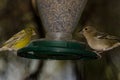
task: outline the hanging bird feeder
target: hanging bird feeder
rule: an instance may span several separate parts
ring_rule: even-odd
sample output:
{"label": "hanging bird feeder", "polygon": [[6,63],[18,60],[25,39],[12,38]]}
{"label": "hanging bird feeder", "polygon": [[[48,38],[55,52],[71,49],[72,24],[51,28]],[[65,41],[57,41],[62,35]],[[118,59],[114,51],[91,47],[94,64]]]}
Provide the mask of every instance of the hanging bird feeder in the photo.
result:
{"label": "hanging bird feeder", "polygon": [[72,35],[73,32],[76,27],[77,24],[79,20],[81,14],[87,1],[88,0],[37,0],[38,7],[39,11],[39,14],[43,24],[44,28],[46,32],[46,36],[45,39],[41,39],[33,41],[27,46],[23,48],[18,50],[18,56],[25,57],[25,58],[40,59],[60,59],[64,60],[73,59],[93,59],[97,58],[97,55],[93,52],[88,51],[85,49],[85,45],[77,41],[73,40]]}

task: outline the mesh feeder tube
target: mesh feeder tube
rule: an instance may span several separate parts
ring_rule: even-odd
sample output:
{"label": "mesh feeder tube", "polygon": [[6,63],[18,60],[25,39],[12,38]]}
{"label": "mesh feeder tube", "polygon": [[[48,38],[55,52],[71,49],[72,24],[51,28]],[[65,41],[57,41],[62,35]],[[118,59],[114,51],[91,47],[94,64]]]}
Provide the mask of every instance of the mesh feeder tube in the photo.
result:
{"label": "mesh feeder tube", "polygon": [[37,41],[32,41],[28,46],[23,48],[19,50],[18,51],[18,56],[35,59],[60,59],[64,60],[73,59],[92,59],[96,58],[96,54],[92,52],[88,51],[86,51],[85,47],[86,46],[72,39],[72,34],[77,25],[80,18],[82,12],[87,1],[88,0],[37,0],[38,8],[40,17],[44,28],[46,32],[46,34],[45,39],[35,40]]}

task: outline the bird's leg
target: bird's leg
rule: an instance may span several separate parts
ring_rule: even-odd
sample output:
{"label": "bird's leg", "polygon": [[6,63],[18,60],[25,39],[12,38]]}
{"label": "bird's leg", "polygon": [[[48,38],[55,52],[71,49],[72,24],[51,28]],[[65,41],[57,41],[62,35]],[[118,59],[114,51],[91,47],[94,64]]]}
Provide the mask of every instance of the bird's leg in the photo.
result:
{"label": "bird's leg", "polygon": [[101,51],[92,51],[94,52],[100,57],[98,58],[102,58],[103,57],[99,54],[103,52]]}
{"label": "bird's leg", "polygon": [[95,53],[99,56],[100,59],[103,57],[99,54],[101,53]]}

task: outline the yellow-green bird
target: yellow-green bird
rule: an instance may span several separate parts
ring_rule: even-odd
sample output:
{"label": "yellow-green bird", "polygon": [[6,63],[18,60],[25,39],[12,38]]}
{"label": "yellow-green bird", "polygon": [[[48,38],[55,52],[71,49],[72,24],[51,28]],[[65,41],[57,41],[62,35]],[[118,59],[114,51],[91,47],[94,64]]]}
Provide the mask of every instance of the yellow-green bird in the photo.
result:
{"label": "yellow-green bird", "polygon": [[33,35],[36,35],[35,28],[34,24],[29,23],[25,25],[27,27],[16,34],[12,36],[9,40],[6,41],[0,49],[0,51],[9,50],[9,51],[14,50],[16,51],[17,50],[26,46],[26,44],[27,46],[29,42],[30,42]]}

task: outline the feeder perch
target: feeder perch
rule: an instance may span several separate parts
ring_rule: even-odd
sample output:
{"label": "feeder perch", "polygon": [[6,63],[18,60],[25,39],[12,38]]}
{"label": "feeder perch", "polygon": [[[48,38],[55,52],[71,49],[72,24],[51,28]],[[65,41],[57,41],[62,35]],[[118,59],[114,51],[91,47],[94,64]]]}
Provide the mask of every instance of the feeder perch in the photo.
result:
{"label": "feeder perch", "polygon": [[27,46],[23,48],[18,50],[17,54],[22,57],[34,59],[56,59],[60,60],[81,59],[96,59],[97,57],[97,55],[93,52],[87,51],[84,44],[80,43],[77,41],[73,40],[72,35],[73,32],[77,25],[82,12],[87,1],[88,0],[37,0],[38,8],[40,17],[42,21],[42,23],[46,32],[46,35],[44,39],[41,39],[33,41]]}

